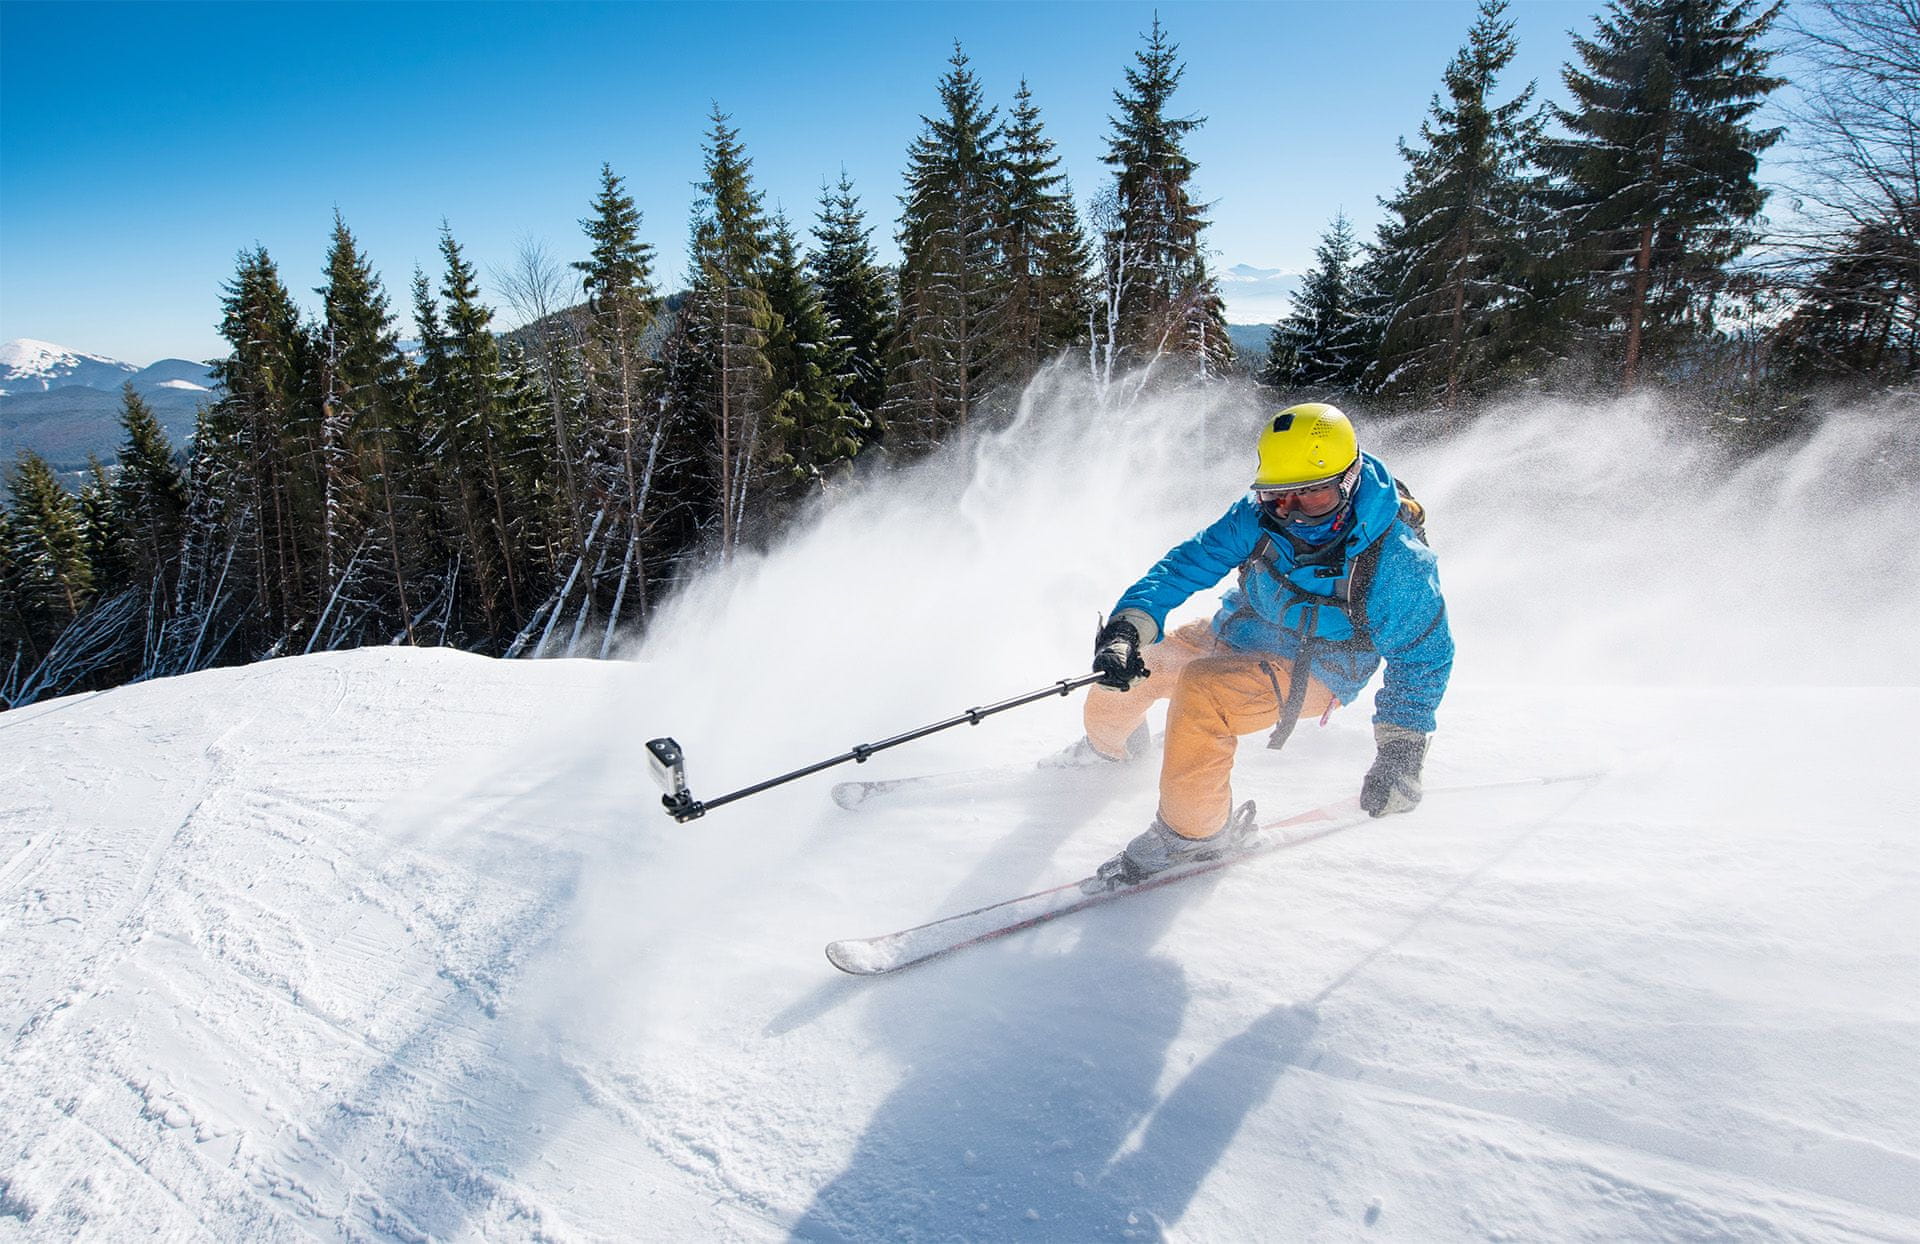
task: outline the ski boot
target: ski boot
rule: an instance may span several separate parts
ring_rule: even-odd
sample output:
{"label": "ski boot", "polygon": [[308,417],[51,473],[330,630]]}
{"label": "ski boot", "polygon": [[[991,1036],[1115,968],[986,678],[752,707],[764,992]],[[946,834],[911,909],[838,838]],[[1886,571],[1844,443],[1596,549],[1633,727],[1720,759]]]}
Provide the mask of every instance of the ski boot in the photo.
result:
{"label": "ski boot", "polygon": [[1241,847],[1252,835],[1257,826],[1255,804],[1250,800],[1235,810],[1219,832],[1204,839],[1187,838],[1173,830],[1157,817],[1147,830],[1136,836],[1121,853],[1101,865],[1094,874],[1095,889],[1110,889],[1138,883],[1176,866],[1218,859]]}
{"label": "ski boot", "polygon": [[1143,721],[1126,740],[1126,754],[1121,757],[1110,756],[1098,750],[1085,735],[1061,751],[1039,761],[1039,767],[1050,769],[1072,769],[1125,764],[1138,760],[1150,752],[1152,745],[1151,730]]}

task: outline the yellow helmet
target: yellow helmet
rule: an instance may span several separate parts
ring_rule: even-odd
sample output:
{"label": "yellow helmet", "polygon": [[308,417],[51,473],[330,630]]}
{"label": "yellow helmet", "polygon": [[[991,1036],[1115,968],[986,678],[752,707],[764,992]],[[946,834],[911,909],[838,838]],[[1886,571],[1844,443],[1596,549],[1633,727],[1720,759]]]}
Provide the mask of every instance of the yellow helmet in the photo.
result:
{"label": "yellow helmet", "polygon": [[1257,445],[1258,464],[1253,488],[1274,488],[1316,482],[1342,475],[1358,461],[1359,452],[1356,434],[1349,419],[1337,408],[1327,403],[1305,403],[1287,408],[1274,416],[1261,432]]}

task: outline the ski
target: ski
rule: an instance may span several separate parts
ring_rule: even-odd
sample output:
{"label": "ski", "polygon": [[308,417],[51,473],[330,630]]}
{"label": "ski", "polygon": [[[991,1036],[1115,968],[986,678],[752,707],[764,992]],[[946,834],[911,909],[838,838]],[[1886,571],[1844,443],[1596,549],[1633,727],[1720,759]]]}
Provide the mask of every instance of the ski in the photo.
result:
{"label": "ski", "polygon": [[1023,774],[1040,767],[1035,766],[1006,766],[937,774],[925,774],[892,779],[865,781],[858,780],[836,783],[831,789],[831,797],[838,806],[847,810],[857,810],[871,798],[906,791],[936,791],[985,783]]}
{"label": "ski", "polygon": [[[980,943],[996,939],[1093,907],[1227,868],[1261,856],[1323,838],[1372,819],[1359,808],[1357,797],[1352,797],[1260,825],[1244,845],[1231,852],[1164,871],[1134,885],[1108,886],[1092,876],[880,936],[833,941],[826,948],[827,959],[839,970],[855,975],[879,975],[894,972]],[[1595,771],[1429,789],[1428,796],[1593,780],[1601,775]]]}
{"label": "ski", "polygon": [[991,767],[866,781],[854,780],[835,783],[830,792],[833,801],[844,810],[858,810],[871,799],[897,794],[935,792],[1007,782],[1040,773],[1052,773],[1069,780],[1076,774],[1109,775],[1123,767],[1118,765],[1062,763],[1049,756],[1039,760]]}

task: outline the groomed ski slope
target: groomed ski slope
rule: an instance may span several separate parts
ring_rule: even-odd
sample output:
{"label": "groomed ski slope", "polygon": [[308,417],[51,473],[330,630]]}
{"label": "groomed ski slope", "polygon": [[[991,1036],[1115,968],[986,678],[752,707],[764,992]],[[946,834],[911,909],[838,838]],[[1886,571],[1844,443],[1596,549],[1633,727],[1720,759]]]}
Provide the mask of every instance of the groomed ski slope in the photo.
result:
{"label": "groomed ski slope", "polygon": [[[831,938],[882,932],[1084,874],[1152,815],[1153,769],[1007,777],[840,810],[826,796],[833,779],[1022,763],[1077,735],[1075,704],[1050,701],[675,825],[658,810],[640,744],[674,733],[702,796],[1078,671],[1097,611],[1158,554],[1234,496],[1260,408],[1227,391],[1162,399],[1113,415],[1055,376],[1013,430],[924,470],[851,491],[768,559],[742,558],[679,597],[634,660],[519,662],[393,648],[282,659],[0,713],[0,1240],[1912,1240],[1920,1237],[1920,774],[1920,578],[1912,448],[1886,413],[1838,415],[1813,442],[1726,476],[1648,405],[1509,411],[1444,444],[1382,446],[1431,507],[1461,656],[1427,775],[1435,784],[1602,768],[1591,785],[1459,795],[1201,880],[1130,899],[885,979],[842,977],[820,954]],[[1274,815],[1350,795],[1372,752],[1364,705],[1272,752],[1244,741],[1237,790]]]}

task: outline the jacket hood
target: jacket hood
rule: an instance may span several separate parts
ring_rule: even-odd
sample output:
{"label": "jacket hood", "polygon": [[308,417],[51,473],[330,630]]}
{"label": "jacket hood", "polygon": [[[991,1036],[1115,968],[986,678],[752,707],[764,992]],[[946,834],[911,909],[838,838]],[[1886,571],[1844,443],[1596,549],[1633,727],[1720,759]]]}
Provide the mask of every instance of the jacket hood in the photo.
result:
{"label": "jacket hood", "polygon": [[1355,529],[1348,539],[1349,556],[1355,554],[1382,538],[1400,515],[1400,499],[1396,483],[1384,464],[1369,454],[1363,453],[1361,478],[1357,486],[1354,504]]}

